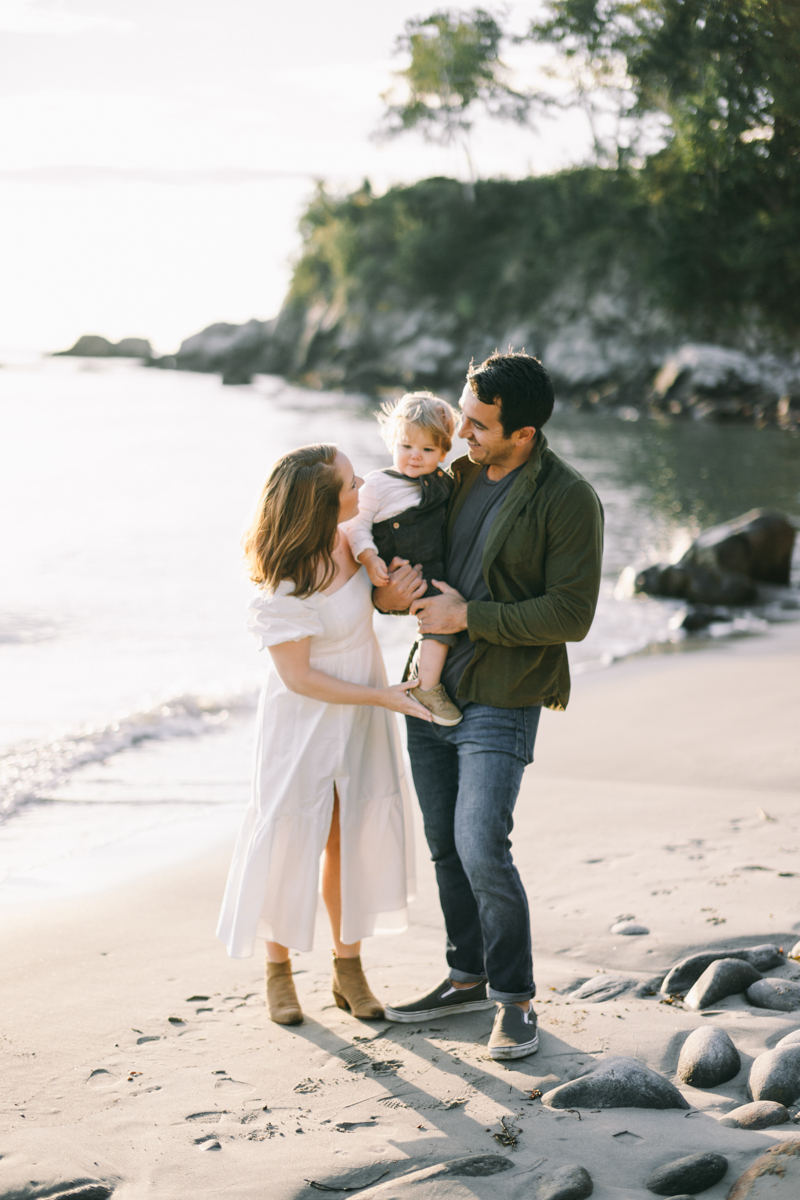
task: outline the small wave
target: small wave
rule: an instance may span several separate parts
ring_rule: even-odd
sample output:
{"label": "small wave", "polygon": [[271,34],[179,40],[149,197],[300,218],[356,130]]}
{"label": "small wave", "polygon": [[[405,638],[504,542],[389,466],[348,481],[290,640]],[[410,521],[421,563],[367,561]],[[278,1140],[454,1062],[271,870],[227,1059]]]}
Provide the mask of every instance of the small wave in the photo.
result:
{"label": "small wave", "polygon": [[103,726],[83,726],[50,740],[12,747],[0,754],[0,819],[7,817],[22,805],[43,798],[66,779],[72,771],[88,763],[102,761],[145,740],[198,736],[224,724],[232,714],[253,709],[257,702],[257,691],[249,690],[220,696],[183,694],[163,701],[146,710],[126,713]]}

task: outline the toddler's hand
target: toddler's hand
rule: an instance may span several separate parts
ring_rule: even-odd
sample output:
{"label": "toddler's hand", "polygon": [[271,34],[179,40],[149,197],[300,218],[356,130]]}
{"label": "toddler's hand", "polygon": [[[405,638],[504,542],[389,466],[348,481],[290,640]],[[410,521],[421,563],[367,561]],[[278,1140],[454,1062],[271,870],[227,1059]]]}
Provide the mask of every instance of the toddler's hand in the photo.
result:
{"label": "toddler's hand", "polygon": [[367,550],[359,555],[359,559],[365,567],[370,580],[374,586],[379,587],[386,586],[389,581],[389,574],[386,565],[383,560],[379,557],[375,551]]}

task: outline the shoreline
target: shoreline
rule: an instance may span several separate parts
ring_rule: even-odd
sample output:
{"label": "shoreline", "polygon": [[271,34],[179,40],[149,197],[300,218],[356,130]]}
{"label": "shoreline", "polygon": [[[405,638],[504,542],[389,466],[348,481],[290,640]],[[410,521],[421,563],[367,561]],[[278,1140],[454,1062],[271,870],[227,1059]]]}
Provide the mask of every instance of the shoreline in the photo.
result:
{"label": "shoreline", "polygon": [[[714,655],[650,656],[577,678],[567,714],[543,714],[535,762],[523,782],[512,843],[531,902],[541,1038],[538,1054],[506,1065],[486,1059],[491,1013],[451,1018],[417,1028],[354,1020],[334,1007],[328,982],[329,943],[321,913],[315,950],[292,957],[306,1022],[297,1028],[272,1025],[263,1008],[262,959],[229,960],[213,934],[231,843],[94,894],[16,909],[1,932],[7,1132],[0,1148],[0,1190],[32,1198],[74,1179],[103,1181],[118,1200],[260,1195],[268,1177],[270,1200],[310,1200],[316,1193],[304,1180],[338,1180],[359,1168],[385,1170],[401,1200],[420,1169],[474,1153],[506,1155],[514,1168],[493,1181],[494,1195],[522,1200],[537,1173],[572,1162],[589,1168],[598,1200],[641,1198],[647,1173],[665,1161],[705,1149],[723,1153],[730,1163],[725,1179],[702,1195],[720,1200],[757,1154],[776,1142],[800,1138],[794,1123],[756,1133],[719,1126],[719,1116],[744,1101],[750,1060],[800,1023],[800,1014],[751,1008],[742,996],[728,997],[706,1015],[626,992],[601,1004],[571,1000],[566,986],[603,971],[651,979],[693,949],[796,940],[800,934],[796,898],[800,867],[799,627],[787,624],[770,637],[717,643]],[[703,1091],[680,1084],[691,1113],[626,1109],[560,1114],[529,1097],[577,1075],[611,1054],[629,1055],[671,1078],[687,1031],[710,1022],[727,1030],[742,1055],[743,1069],[731,1083]],[[432,870],[418,838],[418,891],[408,932],[367,942],[364,960],[376,994],[397,1000],[443,977],[442,929]],[[633,916],[652,932],[640,937],[611,936],[608,928],[621,915]],[[519,1130],[516,1149],[497,1143],[501,1117]]]}

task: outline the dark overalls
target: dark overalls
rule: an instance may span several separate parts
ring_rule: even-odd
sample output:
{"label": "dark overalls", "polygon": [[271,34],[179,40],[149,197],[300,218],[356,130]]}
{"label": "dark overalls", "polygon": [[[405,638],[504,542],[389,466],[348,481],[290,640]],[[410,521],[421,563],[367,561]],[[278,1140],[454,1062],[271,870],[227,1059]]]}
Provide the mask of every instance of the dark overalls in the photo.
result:
{"label": "dark overalls", "polygon": [[[441,594],[431,581],[435,578],[444,579],[446,545],[445,540],[445,525],[449,501],[454,485],[454,479],[440,468],[431,474],[418,477],[422,493],[419,505],[407,509],[387,519],[375,522],[372,527],[372,535],[379,555],[388,567],[394,557],[406,558],[412,565],[420,563],[427,586],[425,597]],[[424,634],[425,639],[429,637],[448,645],[454,645],[457,639],[454,635],[440,635]],[[392,468],[386,468],[383,473],[399,479],[411,478]]]}

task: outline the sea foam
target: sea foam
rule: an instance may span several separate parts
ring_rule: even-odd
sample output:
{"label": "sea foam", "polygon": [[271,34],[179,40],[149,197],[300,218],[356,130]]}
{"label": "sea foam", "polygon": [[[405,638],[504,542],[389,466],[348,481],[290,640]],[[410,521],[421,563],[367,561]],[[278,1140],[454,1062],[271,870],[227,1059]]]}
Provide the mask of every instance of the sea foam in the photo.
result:
{"label": "sea foam", "polygon": [[45,799],[76,769],[88,763],[102,761],[145,740],[198,736],[224,724],[235,713],[251,710],[257,705],[257,690],[244,690],[217,696],[187,693],[165,699],[146,709],[125,713],[104,725],[81,726],[64,732],[56,738],[12,746],[0,753],[0,819],[7,817],[24,804]]}

